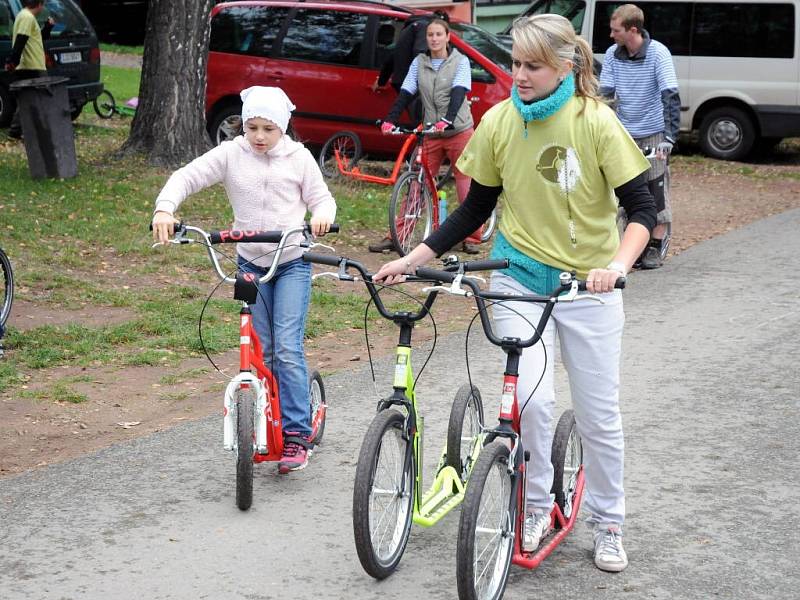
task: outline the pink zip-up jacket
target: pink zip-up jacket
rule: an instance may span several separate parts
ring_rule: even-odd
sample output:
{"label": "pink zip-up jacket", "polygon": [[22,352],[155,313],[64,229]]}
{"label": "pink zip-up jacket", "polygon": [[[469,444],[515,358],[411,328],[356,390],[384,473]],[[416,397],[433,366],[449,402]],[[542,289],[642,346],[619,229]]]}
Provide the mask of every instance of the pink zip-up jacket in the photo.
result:
{"label": "pink zip-up jacket", "polygon": [[[263,155],[255,153],[242,135],[224,142],[173,173],[157,198],[155,210],[173,214],[188,196],[217,183],[223,184],[234,213],[233,229],[248,230],[281,230],[302,226],[307,210],[313,216],[328,217],[332,223],[336,213],[336,204],[324,181],[317,163],[309,151],[301,144],[284,135],[275,147]],[[269,267],[272,262],[272,251],[278,244],[244,243],[237,245],[237,251],[245,259],[263,267]],[[296,245],[302,237],[299,233],[289,239],[279,263],[283,263],[299,258],[304,250]]]}

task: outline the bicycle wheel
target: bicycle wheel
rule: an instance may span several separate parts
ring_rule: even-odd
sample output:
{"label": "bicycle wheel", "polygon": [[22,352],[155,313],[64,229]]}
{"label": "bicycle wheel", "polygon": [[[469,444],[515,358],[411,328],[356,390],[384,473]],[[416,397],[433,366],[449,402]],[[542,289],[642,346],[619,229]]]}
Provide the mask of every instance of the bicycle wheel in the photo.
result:
{"label": "bicycle wheel", "polygon": [[255,398],[253,389],[238,389],[235,398],[237,414],[237,462],[236,485],[236,503],[240,510],[248,510],[252,503],[253,471],[254,439],[254,412]]}
{"label": "bicycle wheel", "polygon": [[325,427],[327,411],[327,406],[324,386],[322,378],[318,371],[313,371],[309,378],[310,414],[310,425],[312,429],[312,436],[311,441],[316,445],[320,443],[322,439]]}
{"label": "bicycle wheel", "polygon": [[[553,485],[551,491],[555,496],[555,500],[565,518],[569,519],[572,514],[572,510],[574,503],[574,493],[577,487],[578,475],[582,462],[582,444],[577,429],[573,409],[568,409],[561,416],[556,427],[552,444],[551,459],[554,469]],[[559,527],[557,518],[554,526]]]}
{"label": "bicycle wheel", "polygon": [[400,176],[392,191],[389,209],[390,235],[396,251],[403,257],[432,232],[432,204],[435,191],[430,189],[429,185],[424,176],[418,171],[409,171]]}
{"label": "bicycle wheel", "polygon": [[489,218],[484,225],[483,230],[481,236],[481,242],[485,242],[489,240],[493,234],[496,228],[497,223],[497,219],[496,208],[492,213]]}
{"label": "bicycle wheel", "polygon": [[412,524],[415,470],[408,446],[411,442],[405,432],[405,417],[396,410],[387,409],[378,413],[373,420],[362,443],[357,466],[353,497],[353,520],[355,543],[361,565],[368,574],[377,579],[382,579],[390,575],[398,565],[407,544]]}
{"label": "bicycle wheel", "polygon": [[14,291],[14,286],[12,266],[10,260],[2,249],[0,249],[0,266],[2,269],[2,286],[0,289],[0,330],[4,329],[6,323],[10,314]]}
{"label": "bicycle wheel", "polygon": [[113,95],[107,90],[103,90],[97,97],[93,99],[93,108],[98,116],[104,119],[108,119],[112,117],[115,111],[116,104]]}
{"label": "bicycle wheel", "polygon": [[508,471],[509,449],[501,440],[495,440],[482,450],[471,473],[461,514],[457,544],[457,585],[460,600],[498,600],[503,595],[513,555],[517,507],[511,476]]}
{"label": "bicycle wheel", "polygon": [[346,169],[352,169],[361,157],[362,149],[360,139],[355,133],[348,131],[340,131],[331,136],[323,145],[319,154],[319,165],[324,177],[331,178],[340,174],[335,154],[337,149]]}
{"label": "bicycle wheel", "polygon": [[446,464],[451,466],[462,476],[462,481],[466,481],[473,466],[470,455],[476,440],[480,434],[483,421],[483,407],[480,393],[477,387],[463,384],[457,392],[450,413],[446,450]]}

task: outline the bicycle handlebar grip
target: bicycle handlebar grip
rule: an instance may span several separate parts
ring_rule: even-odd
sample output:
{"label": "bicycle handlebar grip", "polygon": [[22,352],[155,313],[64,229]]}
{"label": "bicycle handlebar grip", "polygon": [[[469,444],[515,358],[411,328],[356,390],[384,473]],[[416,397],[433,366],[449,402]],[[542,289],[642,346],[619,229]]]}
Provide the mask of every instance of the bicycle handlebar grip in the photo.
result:
{"label": "bicycle handlebar grip", "polygon": [[473,271],[496,270],[509,268],[509,259],[499,259],[497,260],[490,260],[468,261],[463,263],[464,271]]}
{"label": "bicycle handlebar grip", "polygon": [[[626,277],[619,277],[615,283],[615,289],[625,289],[626,283]],[[577,288],[581,291],[586,291],[586,281],[580,281]]]}
{"label": "bicycle handlebar grip", "polygon": [[421,279],[426,279],[450,283],[453,281],[458,274],[457,273],[444,271],[422,266],[416,268],[415,275]]}
{"label": "bicycle handlebar grip", "polygon": [[337,223],[332,223],[330,226],[328,233],[339,233],[340,231],[340,225]]}
{"label": "bicycle handlebar grip", "polygon": [[[174,231],[177,232],[183,229],[184,228],[184,224],[182,220],[178,221],[180,222],[174,224]],[[154,230],[153,229],[152,219],[149,224],[149,231],[150,231]]]}
{"label": "bicycle handlebar grip", "polygon": [[209,233],[209,238],[212,244],[250,242],[273,243],[278,243],[282,239],[283,231],[256,231],[234,230],[222,230]]}
{"label": "bicycle handlebar grip", "polygon": [[303,262],[308,262],[328,265],[333,266],[338,266],[343,258],[334,255],[322,254],[307,252],[302,255]]}

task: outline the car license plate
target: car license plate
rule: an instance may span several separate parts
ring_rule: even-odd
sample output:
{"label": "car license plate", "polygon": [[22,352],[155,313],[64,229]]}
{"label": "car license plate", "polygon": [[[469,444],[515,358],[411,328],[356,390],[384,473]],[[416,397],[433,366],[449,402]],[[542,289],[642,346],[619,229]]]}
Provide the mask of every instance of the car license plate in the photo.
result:
{"label": "car license plate", "polygon": [[82,58],[81,52],[65,52],[60,54],[60,62],[63,64],[74,63],[81,62]]}

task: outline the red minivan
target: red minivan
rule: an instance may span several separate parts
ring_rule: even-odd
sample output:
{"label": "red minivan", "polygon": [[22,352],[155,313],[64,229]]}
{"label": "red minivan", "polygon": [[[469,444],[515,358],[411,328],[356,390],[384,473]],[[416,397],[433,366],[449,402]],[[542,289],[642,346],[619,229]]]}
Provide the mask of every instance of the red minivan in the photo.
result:
{"label": "red minivan", "polygon": [[[292,126],[295,138],[311,145],[320,146],[335,132],[345,130],[357,132],[366,153],[377,154],[397,151],[403,138],[381,135],[375,121],[385,117],[396,96],[393,88],[371,89],[381,66],[409,16],[423,12],[373,2],[295,1],[268,0],[222,3],[212,10],[206,100],[207,122],[210,136],[218,143],[237,133],[240,126],[240,90],[253,85],[278,86],[284,90],[297,107],[293,115]],[[452,22],[451,43],[469,58],[472,69],[472,111],[476,124],[490,107],[509,96],[512,82],[510,73],[511,59],[509,47],[491,33],[468,23]],[[395,36],[390,40],[385,31],[392,28]]]}

